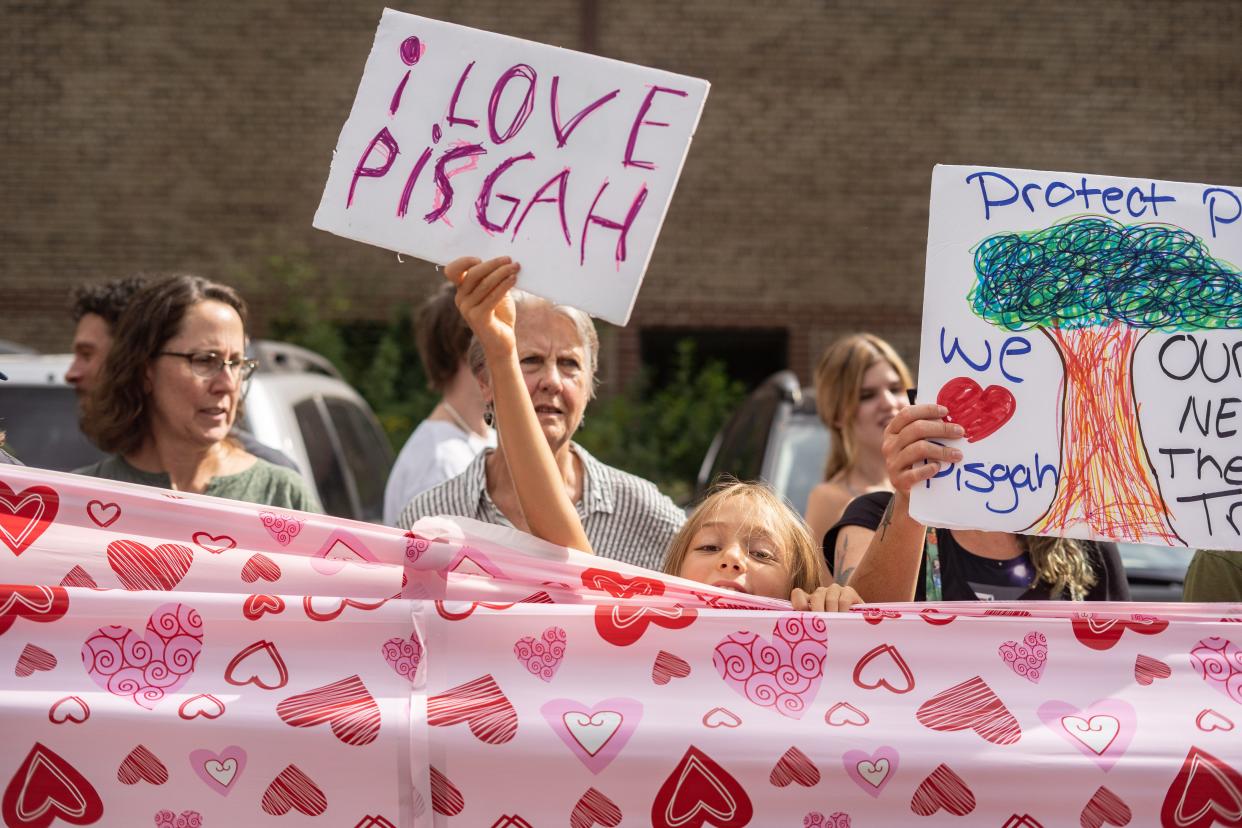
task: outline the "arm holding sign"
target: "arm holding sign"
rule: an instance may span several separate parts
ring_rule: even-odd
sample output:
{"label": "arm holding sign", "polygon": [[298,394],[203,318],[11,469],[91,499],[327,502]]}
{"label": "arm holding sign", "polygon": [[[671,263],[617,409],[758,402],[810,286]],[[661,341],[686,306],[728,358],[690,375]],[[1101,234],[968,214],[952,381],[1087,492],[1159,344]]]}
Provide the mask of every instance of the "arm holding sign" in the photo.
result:
{"label": "arm holding sign", "polygon": [[457,285],[457,307],[483,348],[490,374],[498,430],[519,502],[531,534],[553,543],[588,552],[593,551],[541,428],[519,364],[515,332],[516,309],[509,291],[514,287],[520,266],[504,256],[484,262],[474,256],[453,260],[445,269],[446,278]]}
{"label": "arm holding sign", "polygon": [[[947,409],[935,404],[908,406],[892,420],[885,430],[883,449],[887,470],[895,492],[876,531],[872,534],[867,550],[847,582],[868,602],[895,602],[910,601],[914,598],[926,529],[909,514],[910,489],[937,474],[941,463],[958,462],[962,456],[960,450],[937,444],[934,440],[959,438],[962,434],[961,426],[943,421]],[[861,527],[847,527],[853,531],[841,533],[837,538],[838,558],[844,567],[847,558],[840,546],[847,538],[850,546],[863,544],[868,530]]]}

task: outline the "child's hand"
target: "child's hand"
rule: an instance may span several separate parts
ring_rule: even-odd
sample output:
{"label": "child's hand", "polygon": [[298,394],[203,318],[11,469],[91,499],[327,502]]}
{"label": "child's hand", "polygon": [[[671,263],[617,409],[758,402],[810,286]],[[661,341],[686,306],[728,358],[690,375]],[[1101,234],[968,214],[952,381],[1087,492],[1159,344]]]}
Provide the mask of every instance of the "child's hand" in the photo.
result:
{"label": "child's hand", "polygon": [[834,584],[816,589],[813,593],[808,593],[799,588],[793,590],[790,599],[794,610],[798,611],[821,612],[845,612],[855,605],[863,602],[862,597],[851,587]]}
{"label": "child's hand", "polygon": [[445,269],[445,277],[457,286],[456,304],[464,319],[490,357],[515,350],[515,307],[509,291],[515,284],[520,265],[507,257],[500,257],[484,262],[476,257],[461,257],[448,264]]}

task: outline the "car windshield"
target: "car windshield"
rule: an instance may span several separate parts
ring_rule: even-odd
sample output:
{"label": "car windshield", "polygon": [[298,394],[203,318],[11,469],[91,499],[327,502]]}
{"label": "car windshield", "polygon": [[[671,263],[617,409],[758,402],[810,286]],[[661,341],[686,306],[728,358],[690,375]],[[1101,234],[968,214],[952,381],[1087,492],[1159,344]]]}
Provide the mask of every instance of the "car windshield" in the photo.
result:
{"label": "car windshield", "polygon": [[1188,549],[1141,544],[1123,543],[1118,545],[1123,563],[1127,570],[1134,569],[1183,571],[1188,567],[1193,551]]}
{"label": "car windshield", "polygon": [[76,395],[71,387],[63,386],[31,387],[0,383],[0,429],[6,432],[5,449],[27,465],[53,470],[70,471],[95,462],[104,456],[82,434],[78,427]]}
{"label": "car windshield", "polygon": [[769,481],[775,491],[783,493],[792,507],[800,513],[804,512],[810,490],[822,480],[828,449],[828,432],[818,420],[813,418],[794,418],[787,423],[775,445],[775,454]]}

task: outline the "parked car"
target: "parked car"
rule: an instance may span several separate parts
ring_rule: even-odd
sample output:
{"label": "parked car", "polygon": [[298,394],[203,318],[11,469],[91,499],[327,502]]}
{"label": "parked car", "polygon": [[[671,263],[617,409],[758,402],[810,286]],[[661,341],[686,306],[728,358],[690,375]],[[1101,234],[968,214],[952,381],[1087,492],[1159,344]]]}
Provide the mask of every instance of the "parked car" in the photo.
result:
{"label": "parked car", "polygon": [[[284,453],[295,462],[329,514],[370,522],[382,521],[383,491],[394,456],[389,442],[366,401],[346,383],[329,361],[311,351],[287,344],[259,340],[252,343],[249,354],[260,363],[249,384],[239,424],[263,443]],[[8,376],[8,382],[0,382],[0,427],[7,431],[7,446],[23,463],[66,472],[97,461],[102,455],[78,429],[76,394],[63,380],[71,355],[0,355],[0,371]]]}
{"label": "parked car", "polygon": [[[822,480],[829,446],[829,433],[817,415],[814,389],[802,387],[793,372],[782,371],[768,378],[748,397],[712,441],[699,472],[695,497],[703,494],[720,475],[727,474],[743,480],[764,480],[800,512],[804,511],[810,489]],[[1138,544],[1121,543],[1119,548],[1134,601],[1181,601],[1186,570],[1192,557],[1189,550]]]}

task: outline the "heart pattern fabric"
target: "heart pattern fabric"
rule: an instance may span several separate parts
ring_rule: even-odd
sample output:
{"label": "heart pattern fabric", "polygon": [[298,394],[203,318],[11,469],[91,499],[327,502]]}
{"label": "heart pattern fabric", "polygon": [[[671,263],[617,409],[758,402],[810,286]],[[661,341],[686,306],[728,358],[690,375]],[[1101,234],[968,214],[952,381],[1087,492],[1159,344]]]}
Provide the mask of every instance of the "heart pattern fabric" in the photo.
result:
{"label": "heart pattern fabric", "polygon": [[713,654],[713,664],[725,683],[753,704],[770,709],[794,719],[799,719],[816,696],[823,677],[823,664],[827,654],[827,624],[820,618],[807,614],[777,620],[771,642],[754,633],[744,631],[729,635],[717,645]]}
{"label": "heart pattern fabric", "polygon": [[1031,632],[1024,636],[1023,641],[1007,641],[1000,645],[999,653],[1004,662],[1017,675],[1037,684],[1042,676],[1048,657],[1047,638],[1042,632]]}
{"label": "heart pattern fabric", "polygon": [[35,485],[17,492],[4,482],[0,480],[0,540],[15,556],[19,556],[33,545],[54,522],[59,511],[60,497],[56,490],[48,486]]}
{"label": "heart pattern fabric", "polygon": [[87,674],[98,686],[115,695],[130,698],[141,707],[151,709],[168,694],[174,692],[186,683],[192,675],[203,647],[204,635],[202,619],[194,608],[179,603],[168,603],[157,608],[148,619],[145,634],[140,636],[131,628],[117,625],[99,628],[83,643],[81,655]]}
{"label": "heart pattern fabric", "polygon": [[107,545],[107,561],[126,590],[171,590],[179,584],[189,570],[193,560],[193,551],[181,544],[158,544],[154,548],[136,540],[118,540]]}
{"label": "heart pattern fabric", "polygon": [[1242,704],[1242,648],[1230,640],[1223,637],[1210,637],[1200,640],[1190,654],[1191,664],[1199,677],[1211,687],[1238,704]]}
{"label": "heart pattern fabric", "polygon": [[514,644],[514,655],[529,673],[545,682],[551,682],[564,657],[567,637],[564,628],[553,626],[544,630],[538,639],[533,636],[523,636]]}

